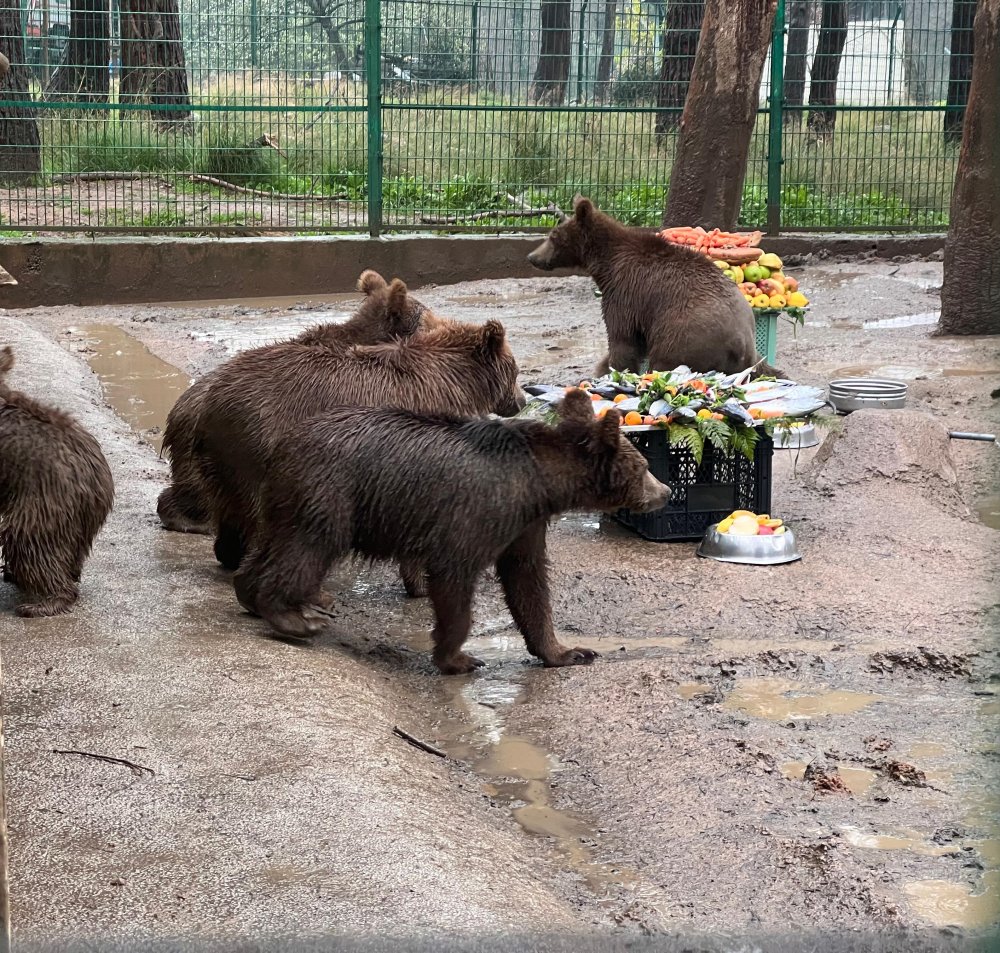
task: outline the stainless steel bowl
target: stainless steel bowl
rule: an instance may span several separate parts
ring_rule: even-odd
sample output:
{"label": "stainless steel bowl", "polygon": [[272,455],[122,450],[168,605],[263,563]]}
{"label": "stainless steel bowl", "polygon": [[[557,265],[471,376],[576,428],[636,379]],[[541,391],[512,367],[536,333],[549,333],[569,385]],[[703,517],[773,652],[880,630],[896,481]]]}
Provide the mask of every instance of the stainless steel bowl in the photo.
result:
{"label": "stainless steel bowl", "polygon": [[787,428],[775,427],[773,434],[774,449],[796,449],[813,447],[818,445],[820,441],[816,428],[813,424],[804,424],[803,426]]}
{"label": "stainless steel bowl", "polygon": [[801,559],[793,533],[789,528],[783,535],[757,536],[742,536],[718,533],[716,523],[707,530],[697,551],[698,556],[718,561],[756,565],[777,565],[793,562]]}
{"label": "stainless steel bowl", "polygon": [[900,381],[869,378],[846,378],[831,381],[829,385],[829,403],[840,413],[848,413],[863,409],[898,409],[905,406],[907,393],[907,385]]}

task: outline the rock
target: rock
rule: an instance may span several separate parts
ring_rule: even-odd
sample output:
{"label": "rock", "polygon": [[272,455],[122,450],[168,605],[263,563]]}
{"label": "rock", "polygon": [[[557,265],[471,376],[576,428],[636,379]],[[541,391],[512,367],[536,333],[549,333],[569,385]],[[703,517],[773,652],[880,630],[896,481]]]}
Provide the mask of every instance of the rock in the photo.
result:
{"label": "rock", "polygon": [[829,435],[817,453],[805,476],[807,484],[826,495],[835,496],[845,491],[856,497],[862,484],[866,493],[883,486],[897,490],[901,485],[951,511],[966,511],[959,492],[956,468],[950,452],[950,439],[944,426],[929,415],[915,411],[862,410],[849,414],[842,429]]}

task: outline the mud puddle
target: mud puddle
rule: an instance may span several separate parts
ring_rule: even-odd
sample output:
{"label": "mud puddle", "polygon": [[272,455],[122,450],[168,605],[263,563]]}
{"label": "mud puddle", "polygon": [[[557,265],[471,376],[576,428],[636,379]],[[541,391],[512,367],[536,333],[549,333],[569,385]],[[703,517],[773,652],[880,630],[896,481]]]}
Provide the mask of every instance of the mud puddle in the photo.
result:
{"label": "mud puddle", "polygon": [[1000,530],[1000,494],[993,494],[983,498],[975,504],[975,510],[980,521],[985,525],[994,529]]}
{"label": "mud puddle", "polygon": [[190,385],[191,379],[181,371],[152,354],[144,345],[119,327],[108,325],[89,325],[76,331],[84,343],[83,355],[100,379],[106,402],[135,431],[143,435],[159,451],[167,415],[176,401]]}
{"label": "mud puddle", "polygon": [[234,299],[234,298],[185,300],[155,303],[157,308],[180,309],[231,308],[237,304],[242,308],[258,311],[289,310],[311,310],[315,305],[325,304],[341,306],[345,309],[354,309],[363,298],[356,292],[326,294],[274,296]]}
{"label": "mud puddle", "polygon": [[936,311],[887,318],[871,319],[863,321],[861,327],[865,330],[874,330],[897,329],[935,325],[939,321],[940,313]]}
{"label": "mud puddle", "polygon": [[906,381],[925,379],[960,377],[1000,376],[1000,367],[940,368],[927,368],[911,365],[866,365],[862,364],[837,368],[830,371],[831,379],[850,377],[872,377]]}
{"label": "mud puddle", "polygon": [[929,880],[912,882],[904,886],[904,891],[914,912],[923,919],[939,927],[957,926],[967,929],[981,929],[995,924],[1000,918],[1000,871],[986,871],[977,889],[966,885],[943,880]]}
{"label": "mud puddle", "polygon": [[821,690],[807,693],[800,683],[777,678],[751,678],[747,679],[736,679],[735,686],[722,703],[722,707],[739,710],[751,715],[773,721],[803,720],[838,714],[852,714],[884,699],[879,695],[841,690]]}

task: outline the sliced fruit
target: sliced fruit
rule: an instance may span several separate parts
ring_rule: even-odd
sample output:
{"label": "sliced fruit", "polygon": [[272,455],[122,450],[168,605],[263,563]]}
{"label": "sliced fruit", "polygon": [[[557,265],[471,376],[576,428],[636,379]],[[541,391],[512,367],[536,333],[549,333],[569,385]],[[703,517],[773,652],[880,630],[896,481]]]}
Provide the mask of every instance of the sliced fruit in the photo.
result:
{"label": "sliced fruit", "polygon": [[721,533],[727,533],[732,525],[734,520],[730,517],[728,517],[719,522],[717,526],[717,531]]}
{"label": "sliced fruit", "polygon": [[758,524],[763,524],[767,522],[770,518],[769,514],[758,514],[756,517]]}
{"label": "sliced fruit", "polygon": [[758,525],[755,518],[751,515],[746,515],[735,518],[729,531],[731,535],[748,536],[753,536],[758,534]]}
{"label": "sliced fruit", "polygon": [[737,510],[732,512],[728,518],[731,519],[735,519],[741,516],[748,516],[756,518],[755,514],[749,511],[745,510]]}
{"label": "sliced fruit", "polygon": [[782,269],[782,261],[776,254],[770,253],[765,253],[758,260],[758,264],[769,269],[778,270]]}
{"label": "sliced fruit", "polygon": [[781,535],[785,534],[786,530],[786,526],[782,526],[774,529],[773,535]]}
{"label": "sliced fruit", "polygon": [[771,518],[764,521],[764,525],[765,525],[773,529],[777,529],[783,525],[783,520],[775,518]]}
{"label": "sliced fruit", "polygon": [[774,535],[774,529],[768,526],[764,525],[758,525],[758,535],[765,536],[770,535]]}

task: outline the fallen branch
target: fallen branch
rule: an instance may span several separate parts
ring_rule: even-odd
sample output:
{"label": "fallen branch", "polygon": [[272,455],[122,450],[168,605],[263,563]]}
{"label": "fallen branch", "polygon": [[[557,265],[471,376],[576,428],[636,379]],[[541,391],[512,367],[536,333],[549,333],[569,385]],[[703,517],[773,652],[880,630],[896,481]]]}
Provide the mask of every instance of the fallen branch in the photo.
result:
{"label": "fallen branch", "polygon": [[101,172],[89,172],[56,174],[51,177],[51,182],[55,184],[81,182],[128,181],[135,181],[152,179],[161,180],[166,184],[170,184],[161,173],[147,172],[116,172],[105,171]]}
{"label": "fallen branch", "polygon": [[209,184],[222,189],[261,198],[273,200],[294,201],[341,201],[350,198],[345,194],[330,195],[310,194],[296,194],[273,192],[240,186],[226,180],[203,174],[193,174],[188,176],[190,181]]}
{"label": "fallen branch", "polygon": [[421,217],[420,224],[456,224],[473,222],[502,217],[526,218],[535,217],[542,214],[548,214],[546,210],[526,209],[522,210],[516,209],[507,209],[505,210],[493,210],[471,214],[442,217]]}
{"label": "fallen branch", "polygon": [[394,734],[413,746],[437,757],[443,758],[447,758],[446,752],[410,734],[395,725],[392,730]]}
{"label": "fallen branch", "polygon": [[151,768],[128,760],[86,751],[71,749],[52,749],[53,753],[64,755],[70,755],[93,759],[107,763],[129,767],[136,776],[141,776],[143,772],[148,772],[151,776],[155,776],[155,771]]}
{"label": "fallen branch", "polygon": [[543,209],[533,209],[521,199],[509,193],[506,196],[510,202],[525,211],[537,212],[539,214],[550,214],[555,215],[559,222],[563,222],[568,221],[568,216],[558,206],[551,202]]}

